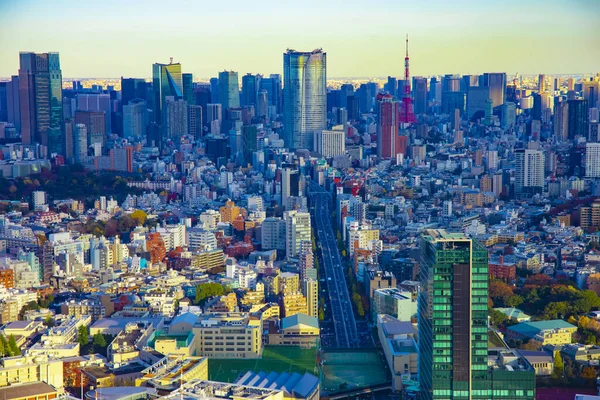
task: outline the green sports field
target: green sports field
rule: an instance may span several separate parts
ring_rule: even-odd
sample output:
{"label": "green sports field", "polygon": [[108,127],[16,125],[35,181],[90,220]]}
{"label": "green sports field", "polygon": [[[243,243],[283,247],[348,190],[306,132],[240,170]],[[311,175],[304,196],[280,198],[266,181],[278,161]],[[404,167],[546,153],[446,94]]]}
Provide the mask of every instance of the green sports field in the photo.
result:
{"label": "green sports field", "polygon": [[225,382],[232,382],[236,380],[238,376],[250,370],[256,372],[264,371],[265,372],[297,372],[303,375],[306,371],[319,377],[316,360],[316,349],[303,349],[292,346],[265,346],[263,352],[263,357],[260,359],[209,359],[209,380],[213,380]]}

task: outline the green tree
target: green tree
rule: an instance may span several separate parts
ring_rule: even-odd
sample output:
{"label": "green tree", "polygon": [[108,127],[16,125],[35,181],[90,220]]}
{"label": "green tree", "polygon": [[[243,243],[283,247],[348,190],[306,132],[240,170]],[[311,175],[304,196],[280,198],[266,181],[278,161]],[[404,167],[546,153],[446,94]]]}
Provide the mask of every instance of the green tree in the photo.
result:
{"label": "green tree", "polygon": [[8,344],[10,351],[11,356],[16,356],[21,354],[20,348],[19,347],[16,342],[15,336],[11,334],[9,337]]}
{"label": "green tree", "polygon": [[207,283],[203,283],[196,286],[196,296],[195,303],[202,305],[205,303],[208,298],[215,296],[220,296],[226,293],[226,289],[223,285],[212,282]]}
{"label": "green tree", "polygon": [[524,299],[519,295],[515,295],[508,297],[508,299],[506,301],[506,305],[509,307],[517,307],[524,302]]}
{"label": "green tree", "polygon": [[554,369],[552,373],[552,377],[555,378],[559,378],[563,376],[564,364],[562,357],[560,353],[561,352],[556,352],[556,354],[554,360]]}
{"label": "green tree", "polygon": [[89,342],[89,335],[88,330],[86,326],[80,326],[78,329],[78,338],[77,340],[81,347],[82,346],[86,346]]}
{"label": "green tree", "polygon": [[8,343],[5,336],[1,334],[0,335],[0,357],[3,357],[7,355],[9,350],[8,347]]}
{"label": "green tree", "polygon": [[499,311],[492,309],[489,311],[490,321],[492,325],[497,327],[501,325],[507,318],[506,314],[503,313]]}
{"label": "green tree", "polygon": [[99,332],[93,336],[93,343],[95,348],[103,348],[107,346],[106,339],[105,341],[104,335],[103,335]]}
{"label": "green tree", "polygon": [[49,328],[51,328],[55,326],[55,323],[53,319],[51,314],[48,314],[45,319],[44,324],[46,326]]}

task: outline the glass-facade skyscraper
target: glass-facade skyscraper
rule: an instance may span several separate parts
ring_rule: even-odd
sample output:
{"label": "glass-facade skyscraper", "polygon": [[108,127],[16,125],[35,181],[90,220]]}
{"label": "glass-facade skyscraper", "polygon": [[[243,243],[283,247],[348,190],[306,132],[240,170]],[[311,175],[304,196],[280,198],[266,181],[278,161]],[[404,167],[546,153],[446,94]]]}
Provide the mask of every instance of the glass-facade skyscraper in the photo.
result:
{"label": "glass-facade skyscraper", "polygon": [[219,86],[218,97],[224,111],[230,108],[235,108],[240,107],[240,101],[239,86],[238,73],[234,71],[223,71],[219,73]]}
{"label": "glass-facade skyscraper", "polygon": [[153,65],[153,80],[154,102],[154,116],[153,121],[158,125],[162,127],[161,131],[164,133],[166,128],[166,119],[165,114],[167,97],[173,97],[173,101],[183,99],[183,83],[180,63],[163,64],[157,63]]}
{"label": "glass-facade skyscraper", "polygon": [[327,100],[326,85],[326,53],[319,49],[310,52],[300,52],[293,50],[288,50],[284,55],[284,133],[283,138],[286,146],[295,149],[303,148],[313,150],[313,134],[327,128],[326,110]]}
{"label": "glass-facade skyscraper", "polygon": [[506,73],[485,73],[482,78],[483,81],[481,86],[485,86],[490,88],[490,97],[492,101],[492,106],[495,107],[502,105],[505,101],[506,90],[507,84],[507,80]]}
{"label": "glass-facade skyscraper", "polygon": [[257,76],[249,73],[242,77],[242,105],[245,106],[256,105],[258,84],[259,80]]}
{"label": "glass-facade skyscraper", "polygon": [[19,83],[21,125],[22,139],[24,144],[39,143],[48,147],[48,155],[54,153],[64,155],[65,151],[62,92],[62,75],[58,53],[33,53],[21,52],[20,57]]}
{"label": "glass-facade skyscraper", "polygon": [[486,248],[461,233],[449,233],[443,230],[427,230],[422,237],[421,250],[422,259],[421,280],[421,291],[419,295],[419,373],[422,399],[492,399],[488,389],[488,254]]}

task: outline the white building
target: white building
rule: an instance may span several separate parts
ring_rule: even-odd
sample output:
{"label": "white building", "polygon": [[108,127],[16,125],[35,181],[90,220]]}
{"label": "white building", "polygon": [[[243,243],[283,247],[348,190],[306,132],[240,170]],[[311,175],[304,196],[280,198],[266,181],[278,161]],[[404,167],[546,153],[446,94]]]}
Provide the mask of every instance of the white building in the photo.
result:
{"label": "white building", "polygon": [[43,191],[34,191],[32,194],[32,198],[34,209],[37,209],[46,206],[46,193]]}
{"label": "white building", "polygon": [[345,130],[343,125],[338,125],[329,130],[323,130],[315,133],[315,151],[327,158],[329,158],[345,154]]}
{"label": "white building", "polygon": [[285,227],[286,251],[286,257],[298,257],[300,250],[302,241],[311,241],[311,220],[309,212],[300,212],[293,210],[295,211],[287,211],[284,213]]}
{"label": "white building", "polygon": [[596,178],[600,177],[600,143],[586,143],[586,178]]}
{"label": "white building", "polygon": [[520,149],[515,152],[516,162],[515,191],[517,193],[525,192],[529,188],[542,190],[544,186],[544,179],[545,161],[544,154],[541,150],[529,149]]}
{"label": "white building", "polygon": [[217,241],[214,233],[208,230],[197,227],[187,230],[187,235],[188,247],[190,251],[198,252],[214,250],[217,246]]}

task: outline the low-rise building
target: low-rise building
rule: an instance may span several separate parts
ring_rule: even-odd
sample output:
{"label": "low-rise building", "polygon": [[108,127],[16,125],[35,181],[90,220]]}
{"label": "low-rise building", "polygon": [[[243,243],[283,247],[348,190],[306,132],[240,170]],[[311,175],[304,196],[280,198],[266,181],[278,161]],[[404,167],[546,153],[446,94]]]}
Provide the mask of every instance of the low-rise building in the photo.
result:
{"label": "low-rise building", "polygon": [[377,315],[382,314],[388,314],[402,321],[411,321],[412,318],[416,316],[417,310],[417,301],[413,297],[411,293],[397,288],[388,288],[386,289],[378,289],[374,291],[373,299],[372,303],[373,321],[377,322]]}
{"label": "low-rise building", "polygon": [[415,339],[415,328],[411,322],[401,321],[388,315],[381,314],[377,316],[377,326],[379,339],[381,344],[389,367],[392,374],[392,388],[395,392],[401,389],[403,380],[409,380],[417,377],[418,371],[418,351]]}
{"label": "low-rise building", "polygon": [[172,391],[180,387],[181,384],[189,382],[193,380],[204,380],[208,379],[208,359],[204,357],[184,357],[177,355],[170,355],[165,357],[142,372],[142,377],[136,380],[136,386],[146,386],[155,388],[162,391]]}
{"label": "low-rise building", "polygon": [[305,348],[317,347],[320,335],[318,318],[299,313],[292,316],[281,319],[278,326],[273,326],[268,335],[268,343],[271,345],[290,345]]}
{"label": "low-rise building", "polygon": [[212,358],[260,358],[262,355],[262,323],[260,319],[244,313],[214,313],[203,315],[193,329],[196,351],[196,355]]}
{"label": "low-rise building", "polygon": [[526,341],[532,339],[542,343],[542,345],[552,344],[559,345],[570,344],[572,340],[572,335],[577,329],[577,327],[562,320],[551,320],[547,321],[525,322],[512,326],[507,329],[507,338],[512,339],[517,339]]}

